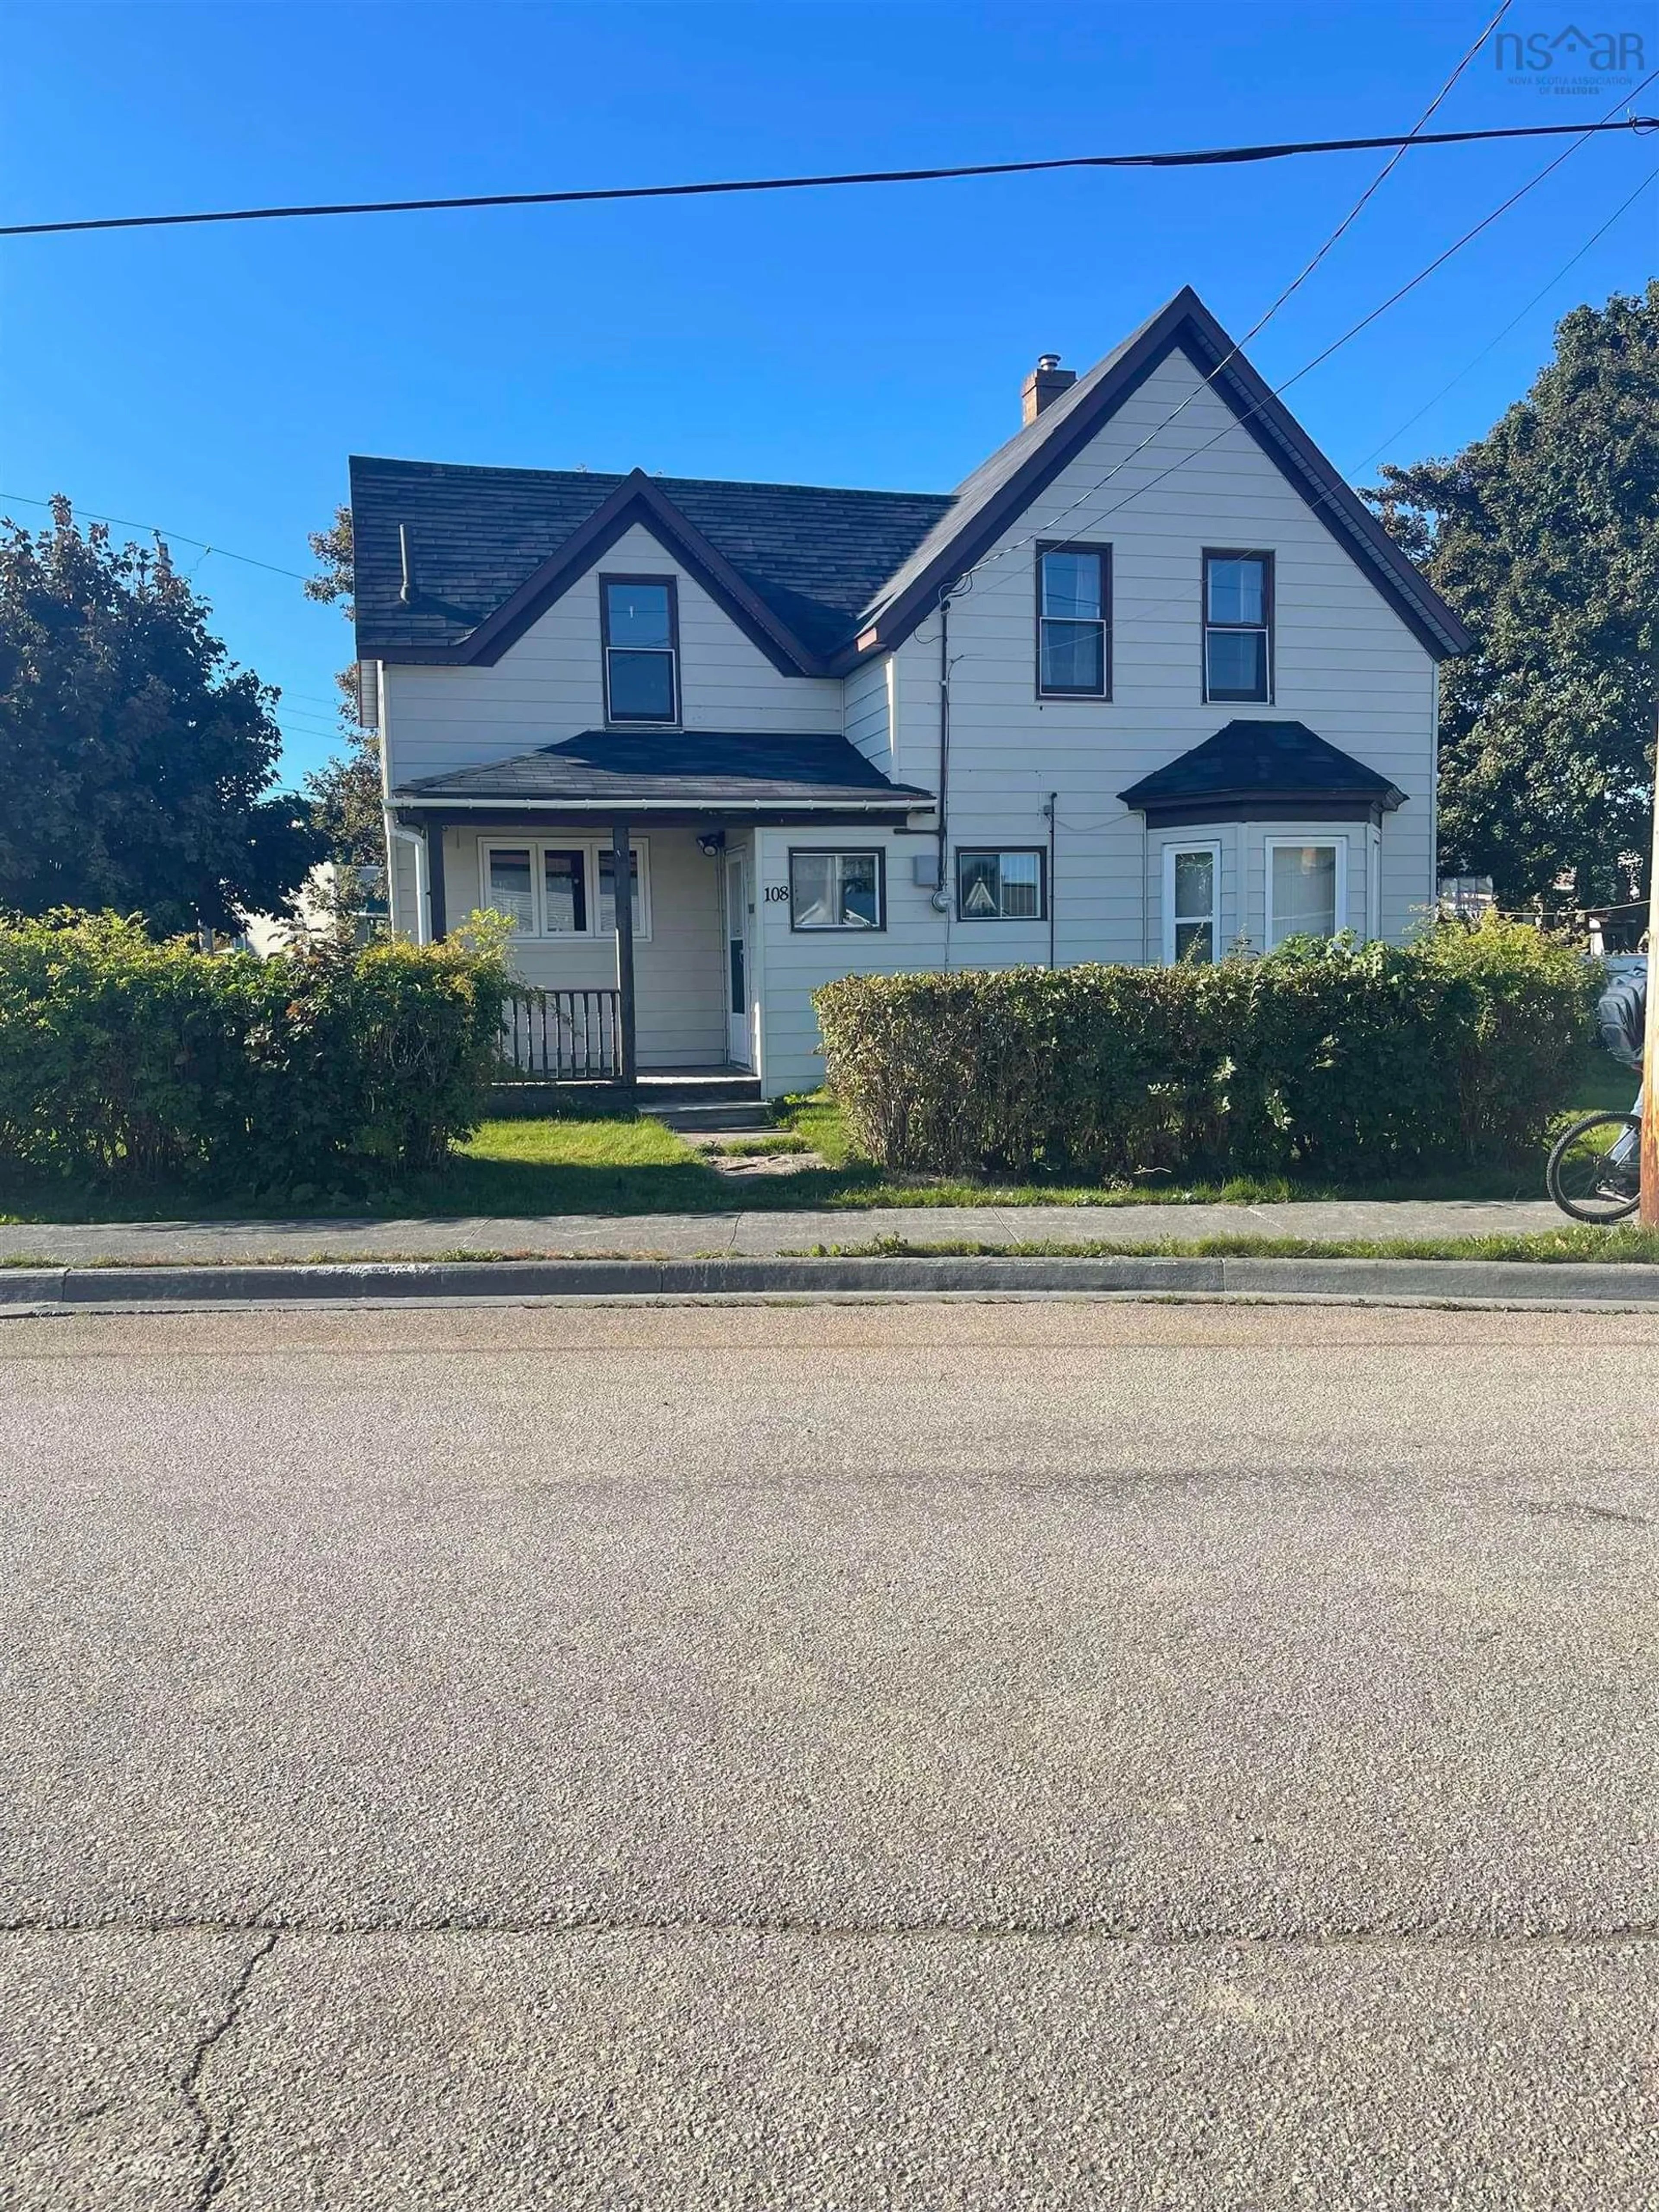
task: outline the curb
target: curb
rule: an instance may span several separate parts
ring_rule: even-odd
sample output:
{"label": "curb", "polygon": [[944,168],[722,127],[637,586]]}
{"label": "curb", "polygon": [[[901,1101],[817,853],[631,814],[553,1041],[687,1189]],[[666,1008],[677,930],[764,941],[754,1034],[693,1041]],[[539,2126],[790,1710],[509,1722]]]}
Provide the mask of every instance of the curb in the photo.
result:
{"label": "curb", "polygon": [[423,1298],[665,1297],[753,1294],[811,1296],[841,1293],[1088,1293],[1154,1296],[1263,1296],[1659,1306],[1659,1266],[1639,1262],[1602,1265],[1510,1261],[1127,1256],[1093,1258],[919,1255],[688,1261],[550,1259],[514,1261],[146,1266],[0,1269],[0,1308],[85,1310],[130,1305],[222,1305]]}

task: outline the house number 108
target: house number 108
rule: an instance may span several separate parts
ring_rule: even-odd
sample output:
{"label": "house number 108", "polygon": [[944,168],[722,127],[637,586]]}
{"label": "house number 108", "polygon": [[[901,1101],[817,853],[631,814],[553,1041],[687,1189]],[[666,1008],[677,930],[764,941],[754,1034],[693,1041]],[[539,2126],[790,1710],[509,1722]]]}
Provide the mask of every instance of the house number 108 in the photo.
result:
{"label": "house number 108", "polygon": [[789,887],[785,884],[764,886],[764,901],[769,903],[788,902],[790,896]]}

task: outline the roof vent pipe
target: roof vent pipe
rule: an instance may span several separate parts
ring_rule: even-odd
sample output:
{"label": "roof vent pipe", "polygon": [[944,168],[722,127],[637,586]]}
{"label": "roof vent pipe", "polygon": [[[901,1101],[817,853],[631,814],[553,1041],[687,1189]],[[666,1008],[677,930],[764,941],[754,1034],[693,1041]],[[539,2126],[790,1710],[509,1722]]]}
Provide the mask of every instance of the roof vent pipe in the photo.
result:
{"label": "roof vent pipe", "polygon": [[410,549],[406,526],[400,523],[398,526],[398,540],[401,570],[399,600],[405,605],[410,603],[414,595],[414,584]]}
{"label": "roof vent pipe", "polygon": [[1077,381],[1076,372],[1061,368],[1059,355],[1047,352],[1039,357],[1036,368],[1029,374],[1022,389],[1023,422],[1029,426],[1037,416]]}

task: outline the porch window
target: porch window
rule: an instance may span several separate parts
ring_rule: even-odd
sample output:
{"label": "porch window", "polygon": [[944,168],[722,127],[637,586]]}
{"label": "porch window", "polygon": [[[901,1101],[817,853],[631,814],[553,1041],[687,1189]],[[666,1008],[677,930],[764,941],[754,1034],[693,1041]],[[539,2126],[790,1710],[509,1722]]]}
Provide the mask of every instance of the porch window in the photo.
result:
{"label": "porch window", "polygon": [[611,722],[674,724],[679,720],[678,611],[674,578],[610,576],[599,579],[607,720]]}
{"label": "porch window", "polygon": [[[482,903],[511,920],[516,937],[531,939],[599,941],[615,933],[613,854],[608,841],[587,840],[574,842],[567,839],[500,844],[481,839],[479,876]],[[637,940],[651,936],[650,880],[647,843],[643,840],[632,847],[633,934]]]}
{"label": "porch window", "polygon": [[1164,958],[1167,963],[1211,963],[1216,959],[1218,938],[1219,847],[1214,844],[1165,848],[1164,870]]}
{"label": "porch window", "polygon": [[963,921],[1043,920],[1046,911],[1045,855],[1040,848],[1027,850],[959,849],[957,855],[958,918]]}
{"label": "porch window", "polygon": [[1272,553],[1207,550],[1203,556],[1204,628],[1204,695],[1206,701],[1269,702],[1273,690],[1273,563]]}
{"label": "porch window", "polygon": [[[600,935],[614,935],[616,928],[615,890],[615,854],[607,845],[598,851],[599,908],[599,931]],[[634,933],[635,937],[648,934],[640,848],[630,847],[630,896]]]}
{"label": "porch window", "polygon": [[535,933],[538,926],[534,896],[532,850],[529,848],[490,848],[487,858],[484,904],[510,921],[520,933]]}
{"label": "porch window", "polygon": [[879,930],[884,927],[884,854],[878,850],[842,852],[792,849],[789,855],[791,928],[796,931],[848,930]]}
{"label": "porch window", "polygon": [[1346,927],[1346,839],[1322,842],[1270,838],[1267,842],[1267,942],[1270,950],[1293,936],[1329,940]]}
{"label": "porch window", "polygon": [[1037,693],[1040,697],[1109,697],[1110,550],[1106,546],[1053,545],[1038,547]]}
{"label": "porch window", "polygon": [[586,929],[586,854],[580,848],[547,848],[543,849],[544,933],[549,935],[584,934]]}

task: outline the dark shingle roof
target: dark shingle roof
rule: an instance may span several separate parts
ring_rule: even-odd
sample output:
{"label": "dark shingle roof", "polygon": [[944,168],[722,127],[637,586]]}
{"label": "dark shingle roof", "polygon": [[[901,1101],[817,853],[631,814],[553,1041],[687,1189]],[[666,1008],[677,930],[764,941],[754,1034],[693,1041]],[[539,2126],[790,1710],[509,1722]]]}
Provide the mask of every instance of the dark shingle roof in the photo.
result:
{"label": "dark shingle roof", "polygon": [[[628,480],[618,474],[456,465],[353,456],[349,465],[359,651],[366,658],[395,657],[399,647],[455,647],[497,608]],[[850,635],[860,611],[951,503],[949,496],[653,477],[649,481],[731,564],[788,630],[814,653],[828,653]],[[408,534],[416,586],[410,604],[401,601],[400,523]]]}
{"label": "dark shingle roof", "polygon": [[[681,527],[688,563],[787,674],[852,665],[855,637],[869,628],[879,650],[899,645],[953,581],[990,548],[1171,351],[1182,350],[1331,533],[1437,659],[1468,648],[1468,632],[1253,369],[1190,289],[1182,290],[975,470],[951,495],[613,474],[469,466],[357,457],[350,461],[359,656],[368,659],[493,659],[580,569],[558,562],[605,550],[643,499],[660,535]],[[399,526],[412,554],[413,590],[403,600]]]}
{"label": "dark shingle roof", "polygon": [[[1190,287],[1186,287],[994,453],[960,484],[949,509],[863,610],[860,627],[873,627],[884,649],[899,644],[959,574],[979,560],[1170,353],[1182,351],[1332,534],[1437,659],[1467,649],[1471,640],[1461,623],[1249,364]],[[1116,501],[1130,496],[1138,479],[1128,477]]]}
{"label": "dark shingle roof", "polygon": [[394,800],[418,805],[459,799],[474,803],[638,804],[769,811],[805,802],[900,812],[933,804],[931,793],[890,782],[840,735],[811,736],[652,730],[591,732],[512,758],[412,781],[393,791]]}
{"label": "dark shingle roof", "polygon": [[1299,721],[1237,719],[1170,763],[1118,793],[1125,805],[1139,810],[1198,802],[1227,803],[1255,799],[1367,799],[1391,810],[1406,797],[1389,780],[1326,741]]}

